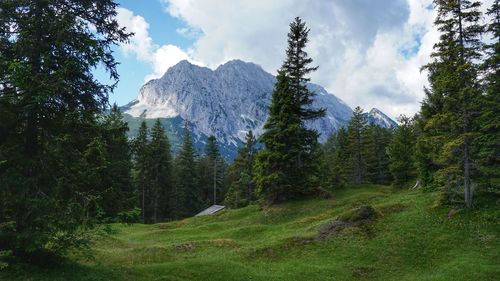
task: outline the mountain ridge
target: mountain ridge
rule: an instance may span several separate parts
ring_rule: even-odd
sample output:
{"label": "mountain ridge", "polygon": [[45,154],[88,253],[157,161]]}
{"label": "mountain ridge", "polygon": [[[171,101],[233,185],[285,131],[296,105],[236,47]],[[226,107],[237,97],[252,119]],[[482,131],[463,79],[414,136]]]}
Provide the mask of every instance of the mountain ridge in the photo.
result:
{"label": "mountain ridge", "polygon": [[[267,117],[276,78],[257,64],[240,60],[232,60],[220,65],[214,70],[196,65],[184,60],[168,69],[162,77],[148,81],[140,88],[138,98],[121,108],[129,121],[133,119],[154,119],[159,118],[170,124],[179,124],[179,121],[169,123],[168,119],[179,118],[188,122],[197,146],[200,150],[209,135],[215,135],[226,153],[225,157],[232,158],[236,155],[238,147],[242,142],[247,131],[252,130],[257,136],[261,134]],[[320,132],[320,142],[324,142],[329,135],[347,124],[351,117],[353,111],[346,103],[329,92],[320,85],[309,83],[308,88],[316,93],[314,100],[313,107],[324,107],[327,115],[306,125]],[[179,128],[166,129],[171,134],[179,134]],[[384,126],[386,120],[377,121],[377,115],[371,118]],[[389,117],[377,110],[380,116]],[[136,130],[135,125],[131,130],[132,135]]]}

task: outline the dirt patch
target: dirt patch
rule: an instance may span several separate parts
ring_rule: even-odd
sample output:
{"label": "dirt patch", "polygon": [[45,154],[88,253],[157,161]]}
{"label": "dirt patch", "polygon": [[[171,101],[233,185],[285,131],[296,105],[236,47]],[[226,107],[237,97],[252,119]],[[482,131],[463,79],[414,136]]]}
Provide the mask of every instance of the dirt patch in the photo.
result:
{"label": "dirt patch", "polygon": [[259,248],[249,252],[249,253],[246,258],[253,260],[257,258],[262,259],[274,260],[278,259],[279,255],[279,251],[278,253],[279,248],[269,247],[265,247],[263,248]]}
{"label": "dirt patch", "polygon": [[302,246],[309,245],[315,242],[316,238],[314,237],[306,237],[296,236],[285,240],[285,243],[283,244],[283,248],[289,250],[287,249],[293,248],[298,246]]}
{"label": "dirt patch", "polygon": [[314,198],[323,199],[332,199],[333,197],[332,193],[323,188],[319,187],[317,187],[313,190],[312,195]]}
{"label": "dirt patch", "polygon": [[234,248],[238,247],[238,245],[234,240],[230,239],[213,239],[215,240],[210,240],[208,241],[210,245],[221,248]]}
{"label": "dirt patch", "polygon": [[366,278],[371,278],[375,277],[377,273],[377,269],[372,267],[355,267],[352,272],[352,276],[357,279]]}
{"label": "dirt patch", "polygon": [[362,206],[351,211],[345,213],[340,216],[336,219],[318,228],[319,232],[316,237],[318,239],[323,240],[329,237],[338,235],[344,230],[348,228],[352,228],[357,227],[366,231],[370,230],[365,226],[367,225],[375,220],[379,215],[377,211],[371,206],[367,205],[368,206]]}
{"label": "dirt patch", "polygon": [[164,229],[168,229],[172,227],[168,224],[166,223],[159,223],[161,224],[157,224],[157,228],[162,229],[162,230]]}
{"label": "dirt patch", "polygon": [[195,249],[195,245],[192,243],[180,243],[182,244],[177,244],[175,245],[175,249],[181,251],[188,251],[193,250]]}

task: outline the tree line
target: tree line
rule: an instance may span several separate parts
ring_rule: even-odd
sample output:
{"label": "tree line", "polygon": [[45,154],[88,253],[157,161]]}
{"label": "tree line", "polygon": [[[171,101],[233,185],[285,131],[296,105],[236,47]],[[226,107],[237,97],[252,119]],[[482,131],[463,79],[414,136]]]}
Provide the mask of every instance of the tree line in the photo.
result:
{"label": "tree line", "polygon": [[227,167],[226,162],[219,152],[216,137],[210,136],[207,140],[203,156],[199,157],[197,152],[193,145],[187,121],[184,130],[182,148],[176,157],[172,157],[170,142],[161,123],[158,119],[151,129],[147,129],[146,121],[142,121],[137,137],[130,142],[132,153],[131,161],[132,173],[131,180],[136,188],[136,205],[140,212],[140,220],[144,223],[154,223],[167,220],[176,219],[192,216],[209,206],[217,203],[222,204],[226,189],[224,180]]}

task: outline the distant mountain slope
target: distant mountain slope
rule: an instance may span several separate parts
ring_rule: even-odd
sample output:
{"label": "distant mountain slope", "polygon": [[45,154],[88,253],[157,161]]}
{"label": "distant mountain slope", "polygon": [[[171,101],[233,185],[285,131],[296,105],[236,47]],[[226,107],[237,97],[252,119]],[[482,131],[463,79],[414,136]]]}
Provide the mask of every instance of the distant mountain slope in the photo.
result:
{"label": "distant mountain slope", "polygon": [[[170,68],[161,78],[149,81],[141,88],[137,99],[122,108],[131,127],[130,135],[135,135],[138,127],[139,121],[143,119],[149,120],[160,118],[173,140],[174,151],[179,144],[175,141],[180,139],[181,128],[186,121],[188,122],[197,147],[202,148],[208,136],[212,134],[216,136],[226,157],[233,158],[236,154],[237,148],[242,142],[247,131],[252,130],[259,136],[268,115],[267,109],[270,104],[272,93],[276,79],[257,65],[239,60],[232,60],[220,66],[214,70],[194,65],[186,61],[182,61]],[[313,106],[326,108],[326,116],[309,124],[311,128],[317,129],[321,133],[320,141],[324,141],[330,134],[346,124],[352,116],[352,110],[348,105],[319,85],[309,84],[309,88],[317,93]]]}
{"label": "distant mountain slope", "polygon": [[368,113],[365,113],[369,122],[376,125],[387,128],[393,128],[398,126],[398,124],[393,120],[385,114],[376,108],[372,108]]}

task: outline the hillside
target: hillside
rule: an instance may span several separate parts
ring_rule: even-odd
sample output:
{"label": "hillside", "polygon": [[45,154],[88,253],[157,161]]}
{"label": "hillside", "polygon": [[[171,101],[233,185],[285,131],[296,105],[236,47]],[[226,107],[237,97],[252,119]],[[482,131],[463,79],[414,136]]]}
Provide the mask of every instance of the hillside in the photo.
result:
{"label": "hillside", "polygon": [[[0,279],[5,280],[437,280],[498,280],[500,269],[498,207],[458,212],[451,219],[447,217],[450,208],[432,208],[438,194],[395,190],[382,186],[359,186],[336,191],[334,199],[300,201],[261,210],[256,206],[226,211],[213,216],[192,218],[174,222],[154,225],[112,225],[113,234],[97,240],[92,248],[96,259],[87,261],[76,256],[72,257],[73,261],[58,269],[52,269],[17,266],[0,273]],[[356,210],[361,206],[372,206],[375,210],[375,215],[362,220]]]}

